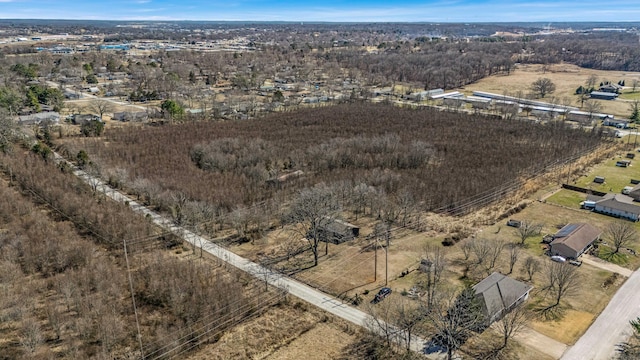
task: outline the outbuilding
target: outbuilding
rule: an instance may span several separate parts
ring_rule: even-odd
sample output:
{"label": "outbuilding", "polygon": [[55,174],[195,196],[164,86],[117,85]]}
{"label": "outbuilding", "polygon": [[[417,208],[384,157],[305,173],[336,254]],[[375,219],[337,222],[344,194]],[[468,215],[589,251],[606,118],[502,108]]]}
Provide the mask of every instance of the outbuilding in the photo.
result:
{"label": "outbuilding", "polygon": [[615,93],[603,92],[595,91],[590,93],[590,98],[594,99],[607,100],[615,100],[618,96],[619,95]]}

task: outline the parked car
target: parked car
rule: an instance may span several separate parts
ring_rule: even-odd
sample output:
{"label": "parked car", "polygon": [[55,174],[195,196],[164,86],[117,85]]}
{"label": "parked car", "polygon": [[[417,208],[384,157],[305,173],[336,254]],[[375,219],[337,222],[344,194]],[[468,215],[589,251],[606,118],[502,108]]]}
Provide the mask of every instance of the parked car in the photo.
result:
{"label": "parked car", "polygon": [[566,262],[566,258],[563,257],[558,255],[553,255],[555,256],[551,256],[551,260],[554,261],[562,263]]}
{"label": "parked car", "polygon": [[518,228],[521,226],[521,221],[513,219],[509,219],[506,224],[508,226]]}
{"label": "parked car", "polygon": [[389,295],[392,291],[390,288],[386,287],[384,287],[377,293],[372,301],[372,303],[376,304],[377,303],[381,301]]}

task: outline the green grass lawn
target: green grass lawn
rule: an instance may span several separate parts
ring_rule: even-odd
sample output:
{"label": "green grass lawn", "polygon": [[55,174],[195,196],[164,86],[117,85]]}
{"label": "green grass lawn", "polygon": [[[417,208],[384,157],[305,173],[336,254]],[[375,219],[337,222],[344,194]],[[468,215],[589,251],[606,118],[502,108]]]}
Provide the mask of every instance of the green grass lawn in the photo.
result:
{"label": "green grass lawn", "polygon": [[640,91],[637,90],[636,92],[625,92],[620,94],[619,97],[619,98],[623,99],[634,100],[640,100]]}
{"label": "green grass lawn", "polygon": [[548,202],[572,208],[580,209],[580,203],[586,199],[586,194],[578,192],[565,189],[562,189],[547,199],[547,203]]}
{"label": "green grass lawn", "polygon": [[[604,192],[609,192],[620,193],[625,186],[635,186],[629,182],[632,179],[640,179],[640,153],[633,152],[638,155],[637,160],[631,160],[631,166],[625,168],[615,166],[616,161],[625,159],[623,157],[619,156],[614,159],[607,160],[593,169],[588,176],[581,177],[575,184],[577,186]],[[594,183],[593,181],[596,176],[601,176],[605,177],[605,184],[600,184]]]}
{"label": "green grass lawn", "polygon": [[614,254],[614,249],[607,246],[599,246],[597,253],[598,257],[606,261],[619,265],[623,266],[629,264],[629,255],[619,252]]}

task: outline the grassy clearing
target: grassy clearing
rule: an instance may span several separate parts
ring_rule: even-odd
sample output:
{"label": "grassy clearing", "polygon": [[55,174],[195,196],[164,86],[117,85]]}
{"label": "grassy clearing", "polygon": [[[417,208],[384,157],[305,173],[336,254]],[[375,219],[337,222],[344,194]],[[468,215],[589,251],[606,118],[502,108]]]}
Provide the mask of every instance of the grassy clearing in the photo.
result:
{"label": "grassy clearing", "polygon": [[621,99],[630,100],[640,100],[640,91],[635,91],[637,92],[624,92],[619,95],[620,100]]}
{"label": "grassy clearing", "polygon": [[[341,320],[328,316],[318,309],[293,299],[291,304],[270,309],[261,316],[248,321],[241,325],[227,332],[214,344],[205,345],[202,349],[187,358],[191,360],[228,359],[272,359],[301,358],[318,360],[323,359],[332,359],[340,356],[343,348],[355,340],[355,329]],[[315,341],[310,335],[316,335]]]}
{"label": "grassy clearing", "polygon": [[[615,83],[623,79],[629,85],[633,79],[640,79],[640,73],[617,71],[605,71],[581,68],[577,66],[568,64],[556,64],[549,67],[549,71],[543,71],[542,65],[519,64],[509,75],[497,75],[485,78],[473,84],[468,85],[459,90],[469,94],[475,90],[504,94],[506,90],[510,96],[521,90],[524,94],[529,93],[531,84],[539,78],[545,77],[551,79],[556,86],[556,91],[542,100],[547,102],[553,97],[560,99],[568,98],[574,106],[580,107],[579,97],[574,92],[580,85],[584,86],[591,75],[595,75],[600,81],[611,81]],[[621,118],[626,118],[630,115],[629,103],[623,99],[611,101],[596,100],[602,107],[602,112],[609,113]]]}
{"label": "grassy clearing", "polygon": [[[575,185],[586,188],[599,191],[620,193],[625,186],[635,186],[629,181],[632,179],[640,179],[640,163],[636,160],[631,160],[631,166],[626,168],[615,166],[616,162],[623,159],[623,156],[619,155],[595,167],[588,176],[584,176],[577,180]],[[593,182],[595,176],[605,176],[605,183],[599,184]],[[640,158],[640,153],[636,153]]]}
{"label": "grassy clearing", "polygon": [[586,199],[586,194],[578,192],[565,189],[562,189],[547,199],[546,201],[555,204],[567,207],[578,209],[580,208],[580,203]]}
{"label": "grassy clearing", "polygon": [[599,246],[597,252],[597,256],[602,259],[609,262],[619,265],[623,266],[629,264],[629,259],[630,259],[629,255],[624,253],[618,252],[616,254],[615,249],[605,246]]}
{"label": "grassy clearing", "polygon": [[577,311],[569,309],[565,311],[563,318],[555,321],[536,321],[531,323],[531,327],[535,330],[541,333],[565,344],[573,344],[588,328],[595,318],[595,315],[591,313],[583,311]]}

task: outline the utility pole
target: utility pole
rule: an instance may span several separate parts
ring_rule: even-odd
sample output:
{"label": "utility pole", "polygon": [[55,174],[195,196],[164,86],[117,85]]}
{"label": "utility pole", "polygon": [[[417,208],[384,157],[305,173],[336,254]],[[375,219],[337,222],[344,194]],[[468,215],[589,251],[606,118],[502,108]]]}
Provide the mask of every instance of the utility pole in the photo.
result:
{"label": "utility pole", "polygon": [[135,300],[131,274],[130,271],[130,267],[128,259],[126,240],[123,240],[125,257],[127,269],[128,278],[129,282],[132,301],[135,317],[137,333],[141,354],[141,357],[144,357],[144,352],[138,317],[137,309]]}
{"label": "utility pole", "polygon": [[378,240],[376,236],[375,240],[374,249],[374,282],[378,281],[377,280],[377,256]]}
{"label": "utility pole", "polygon": [[386,236],[386,240],[385,257],[385,286],[389,285],[388,284],[388,255],[390,239],[390,223],[387,224]]}

